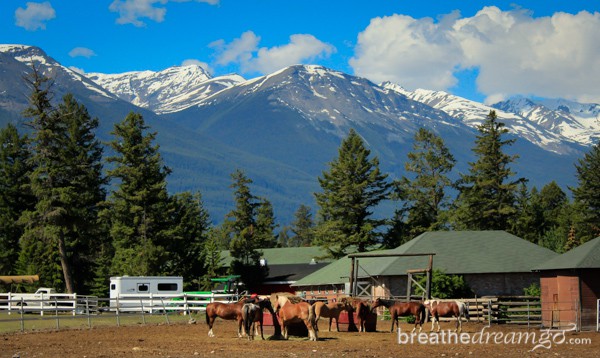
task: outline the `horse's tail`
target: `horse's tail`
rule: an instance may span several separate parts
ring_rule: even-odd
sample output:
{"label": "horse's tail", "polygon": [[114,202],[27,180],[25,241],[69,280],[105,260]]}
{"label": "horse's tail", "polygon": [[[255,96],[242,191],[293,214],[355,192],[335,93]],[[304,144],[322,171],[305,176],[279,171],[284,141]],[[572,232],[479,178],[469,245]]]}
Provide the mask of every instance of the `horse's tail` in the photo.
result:
{"label": "horse's tail", "polygon": [[312,305],[309,305],[309,313],[308,320],[311,324],[315,330],[316,324],[315,304]]}
{"label": "horse's tail", "polygon": [[420,322],[421,326],[425,323],[426,315],[426,309],[425,305],[421,304],[420,304],[419,308]]}
{"label": "horse's tail", "polygon": [[210,305],[211,304],[207,305],[207,309],[205,310],[205,314],[206,324],[209,325],[210,325],[209,311],[208,309]]}
{"label": "horse's tail", "polygon": [[464,307],[464,314],[468,322],[470,319],[469,311],[469,307],[466,303],[462,302],[462,303]]}
{"label": "horse's tail", "polygon": [[250,336],[251,332],[250,332],[253,320],[253,315],[251,311],[252,306],[248,304],[244,304],[242,308],[242,318],[245,330],[247,335]]}

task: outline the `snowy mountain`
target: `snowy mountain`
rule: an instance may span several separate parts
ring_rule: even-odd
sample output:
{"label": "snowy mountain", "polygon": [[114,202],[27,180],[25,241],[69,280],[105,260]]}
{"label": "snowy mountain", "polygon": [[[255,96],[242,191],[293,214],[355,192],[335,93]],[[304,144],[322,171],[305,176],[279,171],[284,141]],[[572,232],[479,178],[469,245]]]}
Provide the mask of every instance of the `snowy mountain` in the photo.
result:
{"label": "snowy mountain", "polygon": [[[446,93],[422,90],[410,92],[389,83],[377,85],[365,79],[319,66],[305,65],[291,66],[271,74],[246,81],[237,75],[212,78],[198,66],[173,67],[160,72],[142,71],[116,75],[88,74],[83,76],[64,67],[35,47],[15,45],[0,45],[0,127],[9,122],[18,123],[24,121],[20,114],[27,105],[28,88],[21,76],[31,70],[29,62],[34,61],[43,72],[54,79],[55,101],[72,92],[100,122],[99,134],[102,140],[109,140],[114,123],[120,121],[131,111],[140,112],[157,136],[163,158],[174,173],[168,178],[170,192],[200,191],[213,220],[218,221],[232,208],[233,202],[230,187],[230,174],[239,168],[253,181],[253,194],[270,199],[279,222],[289,223],[300,204],[315,206],[313,193],[320,190],[317,179],[336,156],[341,141],[352,127],[361,135],[373,155],[378,157],[382,170],[394,178],[405,175],[404,165],[416,131],[424,126],[442,137],[457,161],[453,179],[468,170],[468,163],[474,159],[472,150],[477,133],[476,127],[493,108]],[[553,180],[565,188],[575,182],[573,163],[588,150],[590,143],[575,140],[586,138],[584,128],[593,129],[598,114],[597,105],[577,105],[573,103],[542,104],[547,111],[547,120],[527,115],[526,106],[513,103],[503,108],[496,108],[498,115],[511,131],[510,136],[518,140],[506,151],[520,156],[513,168],[519,177],[524,177],[539,188]],[[581,124],[580,137],[575,137],[570,129],[576,123]],[[389,214],[394,209],[391,203],[384,211]]]}
{"label": "snowy mountain", "polygon": [[545,100],[535,100],[523,98],[514,98],[493,105],[493,107],[498,109],[516,114],[541,127],[559,135],[563,138],[567,138],[571,140],[587,146],[593,145],[600,140],[600,105],[596,104],[583,104],[560,99],[556,100],[547,99]]}
{"label": "snowy mountain", "polygon": [[[414,100],[438,109],[459,120],[471,127],[476,129],[486,117],[491,110],[495,111],[499,121],[503,123],[510,132],[542,148],[559,154],[576,153],[580,148],[578,144],[589,144],[588,140],[582,143],[580,137],[571,135],[570,131],[558,131],[551,127],[543,125],[538,121],[534,121],[520,112],[512,110],[506,107],[495,106],[489,106],[444,92],[421,89],[409,91],[396,84],[387,82],[380,85],[384,88],[401,93]],[[555,115],[555,111],[548,111],[547,116]],[[600,132],[600,122],[595,131]]]}
{"label": "snowy mountain", "polygon": [[93,81],[118,97],[140,107],[148,109],[158,114],[172,113],[197,104],[207,97],[223,89],[244,81],[240,75],[230,75],[213,78],[201,67],[197,65],[183,66],[171,67],[162,71],[139,71],[113,74],[89,73],[85,75]]}

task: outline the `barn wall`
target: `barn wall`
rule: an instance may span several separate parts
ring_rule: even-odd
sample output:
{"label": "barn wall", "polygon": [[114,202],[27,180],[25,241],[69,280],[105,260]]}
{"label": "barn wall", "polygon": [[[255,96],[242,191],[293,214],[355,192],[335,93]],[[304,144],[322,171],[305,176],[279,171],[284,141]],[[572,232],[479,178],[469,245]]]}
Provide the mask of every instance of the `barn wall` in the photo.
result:
{"label": "barn wall", "polygon": [[558,281],[556,277],[553,272],[544,271],[540,278],[541,298],[540,296],[542,307],[542,327],[552,327],[553,323],[553,314],[552,307],[553,297],[558,294]]}
{"label": "barn wall", "polygon": [[540,280],[542,309],[542,324],[544,327],[557,328],[569,328],[572,324],[577,323],[579,318],[580,296],[580,280],[577,272],[573,270],[554,270],[542,272]]}
{"label": "barn wall", "polygon": [[519,295],[523,295],[524,293],[523,289],[529,286],[533,283],[539,283],[540,277],[538,273],[486,273],[484,274],[467,274],[463,275],[466,282],[478,297],[485,296]]}
{"label": "barn wall", "polygon": [[583,330],[596,330],[597,308],[597,301],[600,297],[600,269],[586,269],[580,271],[580,277],[581,309],[581,325]]}

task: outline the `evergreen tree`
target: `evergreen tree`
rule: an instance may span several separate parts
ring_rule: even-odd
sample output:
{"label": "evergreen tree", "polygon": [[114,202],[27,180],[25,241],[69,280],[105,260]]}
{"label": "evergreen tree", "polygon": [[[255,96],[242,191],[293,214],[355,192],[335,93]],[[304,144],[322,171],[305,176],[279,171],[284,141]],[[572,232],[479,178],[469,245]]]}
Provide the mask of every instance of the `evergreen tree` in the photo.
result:
{"label": "evergreen tree", "polygon": [[473,151],[477,157],[477,161],[469,163],[470,167],[469,174],[461,176],[458,184],[459,194],[456,202],[455,221],[455,228],[459,229],[480,230],[510,230],[510,224],[517,212],[516,201],[520,183],[524,183],[526,179],[522,178],[512,181],[508,180],[515,174],[510,168],[510,164],[518,158],[518,156],[505,154],[502,149],[506,146],[513,144],[514,140],[505,140],[501,137],[508,132],[503,123],[498,121],[495,111],[490,111],[485,121],[478,128],[479,134],[476,139],[476,144]]}
{"label": "evergreen tree", "polygon": [[257,209],[260,205],[256,197],[252,195],[249,186],[253,182],[240,170],[236,170],[232,175],[233,182],[231,186],[234,191],[235,208],[226,215],[226,219],[223,226],[228,234],[231,238],[230,245],[230,252],[233,259],[231,265],[232,274],[240,275],[242,282],[250,289],[259,286],[266,276],[266,272],[259,264],[260,257],[263,253],[259,250],[264,242],[258,235],[257,221],[256,218]]}
{"label": "evergreen tree", "polygon": [[29,174],[32,170],[29,160],[30,154],[28,147],[28,140],[26,136],[21,136],[14,125],[8,124],[6,128],[0,129],[0,272],[7,275],[17,275],[16,263],[19,256],[19,239],[23,233],[22,227],[17,225],[17,221],[24,211],[33,209],[35,201],[29,190]]}
{"label": "evergreen tree", "polygon": [[256,234],[256,240],[258,241],[261,248],[272,248],[276,246],[276,238],[274,231],[278,225],[276,224],[272,204],[266,198],[262,198],[257,209],[256,220],[257,231]]}
{"label": "evergreen tree", "polygon": [[190,289],[199,285],[201,276],[205,275],[203,260],[203,251],[210,223],[208,212],[204,208],[200,193],[192,194],[188,191],[174,195],[172,198],[172,204],[174,207],[172,211],[172,230],[169,236],[170,240],[166,244],[165,251],[168,256],[163,272],[168,275],[178,275],[183,276],[187,286],[186,289]]}
{"label": "evergreen tree", "polygon": [[453,184],[447,175],[454,167],[455,159],[445,145],[442,138],[421,127],[415,135],[413,149],[408,155],[408,160],[405,164],[405,170],[415,176],[412,180],[405,176],[396,184],[399,198],[404,201],[405,208],[401,212],[407,212],[408,239],[413,238],[427,231],[444,229],[445,223],[442,217],[442,212],[448,205],[445,190]]}
{"label": "evergreen tree", "polygon": [[291,246],[297,247],[302,246],[311,246],[314,239],[314,224],[310,207],[302,204],[298,208],[294,214],[294,219],[291,230],[294,234],[294,236],[291,240]]}
{"label": "evergreen tree", "polygon": [[370,153],[357,133],[351,128],[347,138],[343,140],[338,152],[338,158],[329,164],[330,170],[317,179],[323,191],[315,194],[316,200],[319,207],[320,222],[317,228],[317,236],[318,244],[324,247],[334,257],[342,257],[347,247],[354,245],[359,252],[365,252],[369,246],[380,242],[376,229],[384,224],[384,220],[372,218],[372,211],[380,202],[388,197],[390,185],[386,180],[388,174],[382,174],[379,168],[379,162],[377,158],[369,159]]}
{"label": "evergreen tree", "polygon": [[582,221],[577,233],[579,242],[584,243],[600,235],[600,141],[589,152],[584,155],[584,158],[580,159],[576,165],[578,186],[571,189],[573,193],[575,202],[578,208],[581,209]]}
{"label": "evergreen tree", "polygon": [[157,133],[147,133],[149,128],[140,114],[130,113],[122,122],[116,124],[112,133],[116,138],[108,144],[116,154],[106,159],[113,167],[107,174],[119,183],[111,195],[101,215],[109,227],[109,234],[114,246],[114,255],[111,265],[111,273],[115,275],[159,275],[167,271],[168,256],[165,250],[168,244],[171,227],[170,220],[172,207],[166,188],[166,178],[170,171],[163,163],[158,145],[153,144]]}
{"label": "evergreen tree", "polygon": [[202,290],[212,290],[215,285],[210,279],[218,276],[222,266],[221,248],[220,243],[222,233],[218,229],[214,228],[208,232],[208,238],[205,242],[203,250],[201,255],[204,259],[204,271],[205,273],[200,282],[200,286]]}
{"label": "evergreen tree", "polygon": [[66,291],[71,293],[78,289],[82,289],[93,276],[93,250],[91,246],[100,236],[96,229],[97,205],[105,196],[102,189],[101,164],[102,149],[94,134],[99,122],[90,117],[85,107],[77,103],[71,95],[66,95],[56,110],[50,105],[49,92],[46,86],[48,79],[44,77],[35,69],[28,79],[33,90],[30,99],[30,106],[24,114],[31,118],[29,124],[34,131],[31,161],[34,170],[30,173],[31,189],[36,199],[35,208],[24,212],[19,221],[26,226],[21,240],[22,249],[19,261],[24,273],[40,273],[42,283],[58,288],[65,286]]}
{"label": "evergreen tree", "polygon": [[277,236],[277,247],[281,248],[288,247],[293,247],[293,243],[289,233],[292,229],[288,226],[284,226],[279,232]]}

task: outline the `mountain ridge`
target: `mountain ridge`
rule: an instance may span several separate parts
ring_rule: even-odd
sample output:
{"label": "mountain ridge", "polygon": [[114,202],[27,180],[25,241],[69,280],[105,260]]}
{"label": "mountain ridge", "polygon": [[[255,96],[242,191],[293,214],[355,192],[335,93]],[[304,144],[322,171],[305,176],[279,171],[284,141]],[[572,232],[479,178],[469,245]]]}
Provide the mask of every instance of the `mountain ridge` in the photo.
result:
{"label": "mountain ridge", "polygon": [[[289,66],[273,73],[248,80],[233,75],[233,79],[213,78],[199,68],[180,66],[157,72],[141,71],[115,75],[87,74],[105,87],[55,62],[41,51],[37,62],[51,74],[56,74],[57,98],[70,90],[101,122],[101,139],[109,141],[112,125],[131,111],[141,111],[157,137],[165,163],[174,170],[168,181],[170,191],[200,191],[213,221],[219,221],[233,206],[229,175],[236,169],[242,169],[253,181],[252,192],[272,201],[278,222],[290,223],[299,204],[315,207],[313,193],[320,190],[317,179],[336,156],[340,144],[350,128],[356,129],[374,156],[378,156],[382,171],[390,173],[390,180],[402,176],[407,154],[411,151],[414,132],[424,126],[442,137],[457,160],[454,177],[467,171],[469,162],[473,160],[472,148],[479,124],[492,108],[445,92],[423,90],[407,91],[391,83],[377,85],[366,79],[316,65]],[[503,118],[509,118],[510,138],[522,138],[506,151],[521,156],[514,166],[516,175],[531,179],[530,184],[540,187],[555,179],[565,190],[575,182],[573,163],[590,147],[557,132],[555,128],[565,128],[570,122],[560,127],[545,127],[543,122],[531,122],[523,115],[496,108]],[[27,59],[8,51],[10,45],[0,45],[0,62],[6,71],[0,74],[0,125],[20,120],[17,107],[26,107],[26,88],[18,84],[21,74],[27,70]],[[380,212],[389,217],[395,206],[389,202]],[[123,100],[137,97],[144,108]],[[209,88],[202,86],[216,81],[224,82]],[[575,104],[561,103],[564,108],[576,108]],[[116,95],[108,89],[122,86]],[[593,119],[594,111],[590,108],[588,117]],[[179,78],[178,87],[169,86]],[[29,47],[32,55],[38,50]],[[182,78],[181,71],[190,71]],[[592,107],[581,105],[581,110]]]}

